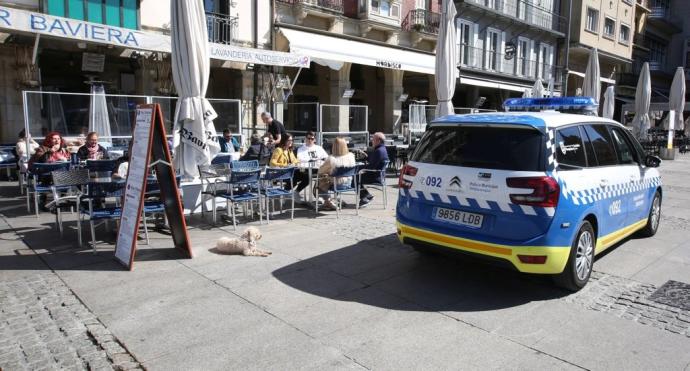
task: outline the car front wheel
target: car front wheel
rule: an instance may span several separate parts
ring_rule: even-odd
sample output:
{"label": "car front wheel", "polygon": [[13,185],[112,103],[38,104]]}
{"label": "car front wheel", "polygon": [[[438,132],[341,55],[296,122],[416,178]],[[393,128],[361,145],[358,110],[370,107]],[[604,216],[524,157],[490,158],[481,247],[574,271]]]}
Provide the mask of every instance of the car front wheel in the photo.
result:
{"label": "car front wheel", "polygon": [[573,291],[577,291],[584,287],[589,279],[592,271],[594,259],[594,254],[596,243],[596,237],[593,228],[589,221],[584,221],[581,225],[572,244],[568,261],[563,272],[555,277],[556,284],[566,289]]}
{"label": "car front wheel", "polygon": [[650,237],[655,235],[657,231],[659,224],[661,216],[661,194],[657,191],[652,202],[646,225],[639,233],[642,237]]}

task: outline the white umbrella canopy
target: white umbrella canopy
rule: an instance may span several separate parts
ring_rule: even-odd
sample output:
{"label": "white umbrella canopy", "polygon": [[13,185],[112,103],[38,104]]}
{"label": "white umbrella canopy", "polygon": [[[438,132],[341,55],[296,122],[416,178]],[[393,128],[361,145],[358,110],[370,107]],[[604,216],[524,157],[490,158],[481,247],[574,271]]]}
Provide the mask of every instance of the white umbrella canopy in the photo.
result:
{"label": "white umbrella canopy", "polygon": [[613,119],[615,107],[615,86],[609,86],[606,90],[604,94],[603,107],[602,117],[610,119]]}
{"label": "white umbrella canopy", "polygon": [[651,126],[649,114],[651,95],[651,82],[648,62],[644,62],[636,89],[635,100],[635,115],[632,122],[633,131],[636,136],[641,139],[647,139],[647,132]]}
{"label": "white umbrella canopy", "polygon": [[112,143],[111,134],[111,130],[107,103],[105,95],[105,91],[103,85],[94,82],[91,87],[91,92],[89,114],[89,126],[88,131],[97,133],[101,139],[99,141],[103,143]]}
{"label": "white umbrella canopy", "polygon": [[555,79],[551,78],[548,83],[547,90],[549,98],[550,97],[554,97],[554,89],[555,91],[554,84],[554,80]]}
{"label": "white umbrella canopy", "polygon": [[600,73],[600,69],[598,57],[598,52],[596,48],[591,49],[589,59],[586,70],[582,90],[582,95],[586,97],[592,97],[598,104],[600,99],[601,90]]}
{"label": "white umbrella canopy", "polygon": [[181,175],[188,179],[198,176],[197,166],[210,164],[211,160],[220,150],[213,121],[218,116],[205,96],[209,80],[210,66],[208,39],[205,12],[202,0],[171,1],[171,52],[173,79],[179,96],[175,111],[173,145],[175,156],[175,164]]}
{"label": "white umbrella canopy", "polygon": [[684,130],[684,125],[683,114],[685,103],[685,94],[686,90],[684,68],[682,67],[678,67],[675,73],[672,83],[669,96],[669,110],[675,112],[675,117],[673,121],[669,120],[665,128],[668,130]]}
{"label": "white umbrella canopy", "polygon": [[452,98],[455,91],[457,60],[457,39],[455,23],[455,19],[457,14],[454,1],[447,0],[443,0],[442,9],[442,16],[437,45],[435,68],[435,77],[437,100],[438,102],[435,113],[437,117],[448,115],[454,113],[452,102]]}
{"label": "white umbrella canopy", "polygon": [[545,93],[543,85],[541,78],[537,78],[532,89],[532,97],[539,98],[543,98]]}

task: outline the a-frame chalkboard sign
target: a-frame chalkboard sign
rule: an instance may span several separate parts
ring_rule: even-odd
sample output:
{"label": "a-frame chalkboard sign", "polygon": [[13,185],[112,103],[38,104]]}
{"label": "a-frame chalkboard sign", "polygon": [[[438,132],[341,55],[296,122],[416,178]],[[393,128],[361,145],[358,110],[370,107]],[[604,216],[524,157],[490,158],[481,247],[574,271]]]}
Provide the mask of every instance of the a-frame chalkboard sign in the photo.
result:
{"label": "a-frame chalkboard sign", "polygon": [[136,251],[138,229],[144,204],[144,199],[149,172],[149,168],[153,165],[160,190],[160,196],[165,208],[166,215],[176,249],[190,259],[193,255],[188,234],[178,187],[164,128],[162,112],[158,104],[137,105],[136,116],[136,125],[134,130],[125,189],[125,193],[115,252],[115,258],[131,271]]}

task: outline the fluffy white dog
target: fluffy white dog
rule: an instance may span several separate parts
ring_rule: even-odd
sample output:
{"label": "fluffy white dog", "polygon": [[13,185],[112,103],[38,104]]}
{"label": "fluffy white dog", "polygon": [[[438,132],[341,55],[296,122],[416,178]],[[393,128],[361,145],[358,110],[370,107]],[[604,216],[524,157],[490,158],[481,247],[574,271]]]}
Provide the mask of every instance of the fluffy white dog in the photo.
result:
{"label": "fluffy white dog", "polygon": [[272,254],[271,252],[258,249],[256,245],[258,240],[262,238],[260,231],[255,227],[248,227],[243,233],[240,238],[234,238],[222,237],[217,241],[216,248],[219,252],[226,254],[240,254],[246,256],[260,256],[265,257]]}

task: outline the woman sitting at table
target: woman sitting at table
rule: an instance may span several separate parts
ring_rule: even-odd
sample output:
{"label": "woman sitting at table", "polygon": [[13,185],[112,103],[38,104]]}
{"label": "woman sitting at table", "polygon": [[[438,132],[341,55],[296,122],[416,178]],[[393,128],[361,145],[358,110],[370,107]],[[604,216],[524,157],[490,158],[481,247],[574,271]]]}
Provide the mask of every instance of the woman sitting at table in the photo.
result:
{"label": "woman sitting at table", "polygon": [[86,137],[86,143],[77,150],[77,156],[80,161],[91,160],[95,160],[108,159],[108,153],[106,148],[102,146],[98,143],[98,134],[95,132],[89,132]]}
{"label": "woman sitting at table", "polygon": [[[354,167],[356,164],[354,155],[348,150],[347,143],[343,138],[338,137],[335,140],[332,147],[332,153],[318,170],[318,175],[319,179],[318,184],[319,192],[324,193],[332,189],[334,179],[329,176],[338,168],[345,167]],[[336,206],[328,196],[326,196],[324,202],[323,208],[326,210],[336,210]],[[337,186],[348,185],[352,183],[351,177],[337,178]]]}
{"label": "woman sitting at table", "polygon": [[[68,161],[70,160],[70,153],[67,151],[65,142],[59,132],[49,132],[46,136],[41,146],[38,147],[29,162],[29,167],[30,171],[35,163],[52,163]],[[45,205],[47,197],[46,193],[41,193],[39,197],[39,206],[42,211],[47,211]],[[50,185],[52,177],[48,174],[40,177],[39,182],[43,185]]]}
{"label": "woman sitting at table", "polygon": [[254,160],[258,161],[261,166],[265,165],[270,161],[271,155],[270,150],[263,144],[263,139],[257,132],[250,137],[251,144],[244,155],[239,159],[242,161],[249,161]]}
{"label": "woman sitting at table", "polygon": [[[279,145],[274,149],[273,154],[269,163],[271,167],[284,167],[295,166],[299,164],[299,161],[296,156],[293,149],[293,138],[291,134],[282,135]],[[307,174],[296,170],[293,177],[293,184],[297,184],[295,190],[297,194],[298,200],[300,192],[309,185],[309,178]],[[290,186],[286,185],[286,189]]]}

